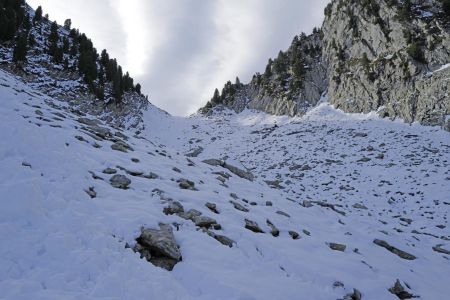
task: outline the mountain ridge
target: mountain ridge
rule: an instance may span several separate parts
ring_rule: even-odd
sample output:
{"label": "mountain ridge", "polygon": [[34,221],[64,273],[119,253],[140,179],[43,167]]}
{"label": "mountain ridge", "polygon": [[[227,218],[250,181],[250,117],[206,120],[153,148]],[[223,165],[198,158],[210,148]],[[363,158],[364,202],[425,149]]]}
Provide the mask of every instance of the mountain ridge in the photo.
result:
{"label": "mountain ridge", "polygon": [[[3,4],[1,21],[11,25],[10,34],[0,37],[0,68],[21,77],[25,82],[38,89],[44,94],[58,99],[70,105],[74,110],[78,110],[80,114],[95,114],[101,119],[121,127],[133,127],[138,128],[142,122],[142,112],[149,104],[148,97],[141,93],[141,85],[134,83],[128,72],[124,74],[116,59],[110,58],[106,50],[98,53],[91,40],[77,29],[71,27],[70,19],[66,20],[63,26],[49,20],[40,6],[35,12],[24,0],[8,0]],[[15,16],[8,19],[8,15]],[[23,53],[19,57],[16,53]]]}
{"label": "mountain ridge", "polygon": [[206,113],[212,108],[219,105],[225,105],[239,112],[246,107],[255,109],[278,115],[301,115],[315,106],[323,94],[327,93],[330,103],[347,112],[361,112],[378,111],[381,116],[393,119],[400,118],[409,123],[416,121],[426,125],[438,125],[449,131],[448,115],[450,115],[450,87],[448,83],[449,69],[442,69],[437,73],[432,72],[450,63],[450,19],[445,1],[430,0],[424,1],[378,1],[333,0],[325,9],[325,19],[321,29],[315,29],[310,36],[302,35],[295,37],[287,52],[281,52],[275,60],[270,59],[264,74],[256,73],[249,84],[227,82],[221,94],[217,89],[213,98],[199,111]]}

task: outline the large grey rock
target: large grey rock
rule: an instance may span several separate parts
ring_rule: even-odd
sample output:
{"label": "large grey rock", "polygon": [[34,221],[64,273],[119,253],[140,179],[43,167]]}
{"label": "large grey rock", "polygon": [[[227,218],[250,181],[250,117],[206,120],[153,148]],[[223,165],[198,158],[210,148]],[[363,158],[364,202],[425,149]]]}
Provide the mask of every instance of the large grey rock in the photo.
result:
{"label": "large grey rock", "polygon": [[115,143],[111,145],[111,149],[118,151],[125,152],[125,154],[129,150],[133,151],[132,147],[123,141],[119,140],[120,141],[116,141]]}
{"label": "large grey rock", "polygon": [[215,219],[205,216],[195,216],[197,217],[193,217],[192,220],[196,226],[204,228],[210,228],[214,226],[217,229],[221,228],[220,227]]}
{"label": "large grey rock", "polygon": [[94,119],[84,118],[86,117],[81,117],[77,119],[78,122],[85,125],[92,126],[97,126],[99,123],[99,121]]}
{"label": "large grey rock", "polygon": [[180,217],[187,220],[192,220],[196,217],[200,216],[203,214],[199,211],[194,209],[191,209],[186,212],[179,212],[178,215]]}
{"label": "large grey rock", "polygon": [[190,190],[194,191],[198,190],[195,188],[195,184],[194,182],[187,179],[180,179],[176,181],[179,183],[179,187],[182,189]]}
{"label": "large grey rock", "polygon": [[397,279],[393,287],[392,287],[388,289],[389,291],[390,292],[395,295],[401,300],[406,299],[416,298],[414,295],[405,290],[400,281],[400,280]]}
{"label": "large grey rock", "polygon": [[231,248],[235,243],[236,242],[231,239],[223,235],[216,234],[216,233],[206,229],[203,229],[208,235],[212,237],[218,241],[222,244]]}
{"label": "large grey rock", "polygon": [[362,295],[360,291],[356,289],[354,289],[353,292],[346,295],[343,300],[360,300],[362,299]]}
{"label": "large grey rock", "polygon": [[249,212],[249,210],[242,205],[237,202],[230,200],[230,203],[232,203],[235,209],[236,209],[243,212]]}
{"label": "large grey rock", "polygon": [[346,248],[346,245],[337,243],[333,243],[331,242],[329,243],[328,244],[328,245],[332,250],[344,252]]}
{"label": "large grey rock", "polygon": [[439,244],[431,248],[436,252],[444,254],[449,255],[450,255],[450,250],[444,249],[442,244]]}
{"label": "large grey rock", "polygon": [[257,222],[247,219],[245,219],[245,228],[256,233],[264,233],[264,232],[259,226],[257,223]]}
{"label": "large grey rock", "polygon": [[175,265],[182,260],[182,256],[174,237],[172,229],[170,225],[160,224],[160,229],[142,229],[141,234],[136,240],[137,244],[134,251],[140,252],[143,258],[144,257],[156,266],[169,270],[172,270]]}
{"label": "large grey rock", "polygon": [[116,174],[117,172],[117,170],[112,168],[108,168],[110,167],[107,168],[102,171],[104,174],[111,174],[109,175],[113,174]]}
{"label": "large grey rock", "polygon": [[203,160],[202,162],[212,166],[219,166],[227,169],[234,174],[242,178],[252,181],[254,180],[254,175],[251,173],[247,171],[241,169],[233,165],[229,164],[224,161],[216,159],[206,159],[208,160]]}
{"label": "large grey rock", "polygon": [[372,242],[375,244],[384,248],[400,257],[400,258],[408,260],[415,260],[416,258],[415,256],[399,249],[393,246],[392,246],[385,241],[377,239],[376,239]]}
{"label": "large grey rock", "polygon": [[217,209],[217,205],[215,203],[207,202],[205,205],[207,208],[216,214],[219,214],[219,211]]}
{"label": "large grey rock", "polygon": [[177,214],[185,212],[184,211],[184,209],[181,203],[177,201],[171,201],[168,206],[163,209],[164,214],[169,215]]}
{"label": "large grey rock", "polygon": [[280,232],[278,228],[276,228],[276,227],[268,218],[266,222],[267,224],[271,229],[271,232],[272,236],[277,237],[279,236]]}
{"label": "large grey rock", "polygon": [[111,185],[116,188],[123,189],[128,189],[129,185],[131,184],[131,180],[126,177],[127,176],[121,175],[114,175],[110,180]]}

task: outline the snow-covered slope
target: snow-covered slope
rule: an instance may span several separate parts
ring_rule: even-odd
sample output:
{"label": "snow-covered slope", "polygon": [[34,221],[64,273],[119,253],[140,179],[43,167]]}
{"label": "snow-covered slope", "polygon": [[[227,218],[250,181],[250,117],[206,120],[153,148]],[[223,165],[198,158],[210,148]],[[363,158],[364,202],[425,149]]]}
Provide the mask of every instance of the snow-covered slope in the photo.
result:
{"label": "snow-covered slope", "polygon": [[[373,115],[347,115],[324,103],[302,118],[276,117],[250,111],[217,114],[210,117],[174,118],[150,105],[143,117],[145,129],[139,135],[103,124],[90,115],[75,115],[67,104],[43,95],[0,70],[0,237],[0,299],[341,299],[358,289],[364,299],[398,299],[389,290],[398,279],[407,292],[425,299],[444,299],[450,292],[446,276],[450,271],[449,254],[441,253],[450,250],[448,219],[450,204],[450,134],[437,128],[381,120]],[[183,258],[170,272],[149,263],[131,250],[143,227],[156,229],[159,223],[171,224]],[[189,220],[163,213],[164,208],[178,200],[185,210],[195,209],[217,221],[222,229],[210,231],[234,240],[232,248],[222,245]],[[254,177],[252,181],[239,177],[228,169],[203,163],[204,159],[221,159],[241,169],[248,168]],[[128,190],[115,188],[109,183],[113,175],[108,167],[131,180]],[[256,233],[245,228],[245,219],[256,223],[264,233]],[[180,189],[179,179],[187,179],[195,183],[195,189]],[[402,258],[383,247],[381,240],[409,254],[400,253]],[[204,205],[208,202],[217,206],[217,214]]]}

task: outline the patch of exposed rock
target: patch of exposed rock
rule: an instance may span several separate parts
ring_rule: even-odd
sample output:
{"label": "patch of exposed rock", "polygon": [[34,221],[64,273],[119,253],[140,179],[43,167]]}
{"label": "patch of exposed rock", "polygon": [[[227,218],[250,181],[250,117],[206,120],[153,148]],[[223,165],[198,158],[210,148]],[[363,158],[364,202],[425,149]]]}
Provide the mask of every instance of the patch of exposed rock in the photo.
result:
{"label": "patch of exposed rock", "polygon": [[375,244],[386,249],[394,254],[395,254],[401,258],[407,260],[415,260],[416,258],[415,256],[399,249],[389,244],[386,241],[382,240],[376,239],[372,242]]}
{"label": "patch of exposed rock", "polygon": [[133,251],[141,253],[141,258],[145,258],[154,265],[165,269],[171,271],[177,263],[182,260],[182,256],[179,247],[176,242],[171,226],[166,224],[160,224],[160,229],[142,229],[141,234],[136,240],[136,245]]}

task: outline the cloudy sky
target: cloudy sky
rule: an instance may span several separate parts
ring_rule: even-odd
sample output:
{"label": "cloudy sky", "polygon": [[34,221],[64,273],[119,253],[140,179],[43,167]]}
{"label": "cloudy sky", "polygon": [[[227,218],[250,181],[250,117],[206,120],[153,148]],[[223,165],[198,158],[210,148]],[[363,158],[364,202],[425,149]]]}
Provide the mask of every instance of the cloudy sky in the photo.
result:
{"label": "cloudy sky", "polygon": [[238,75],[242,82],[248,82],[254,73],[263,71],[269,57],[275,57],[280,49],[287,49],[294,36],[302,32],[310,33],[313,27],[320,27],[322,20],[324,7],[329,0],[139,0],[73,0],[69,1],[53,0],[27,0],[35,8],[41,4],[45,12],[49,14],[51,20],[56,20],[61,24],[68,18],[72,19],[72,24],[90,37],[99,51],[105,48],[143,86],[143,91],[148,94],[152,103],[175,115],[187,115],[194,112],[210,99],[215,88],[221,88],[227,80],[234,80]]}

